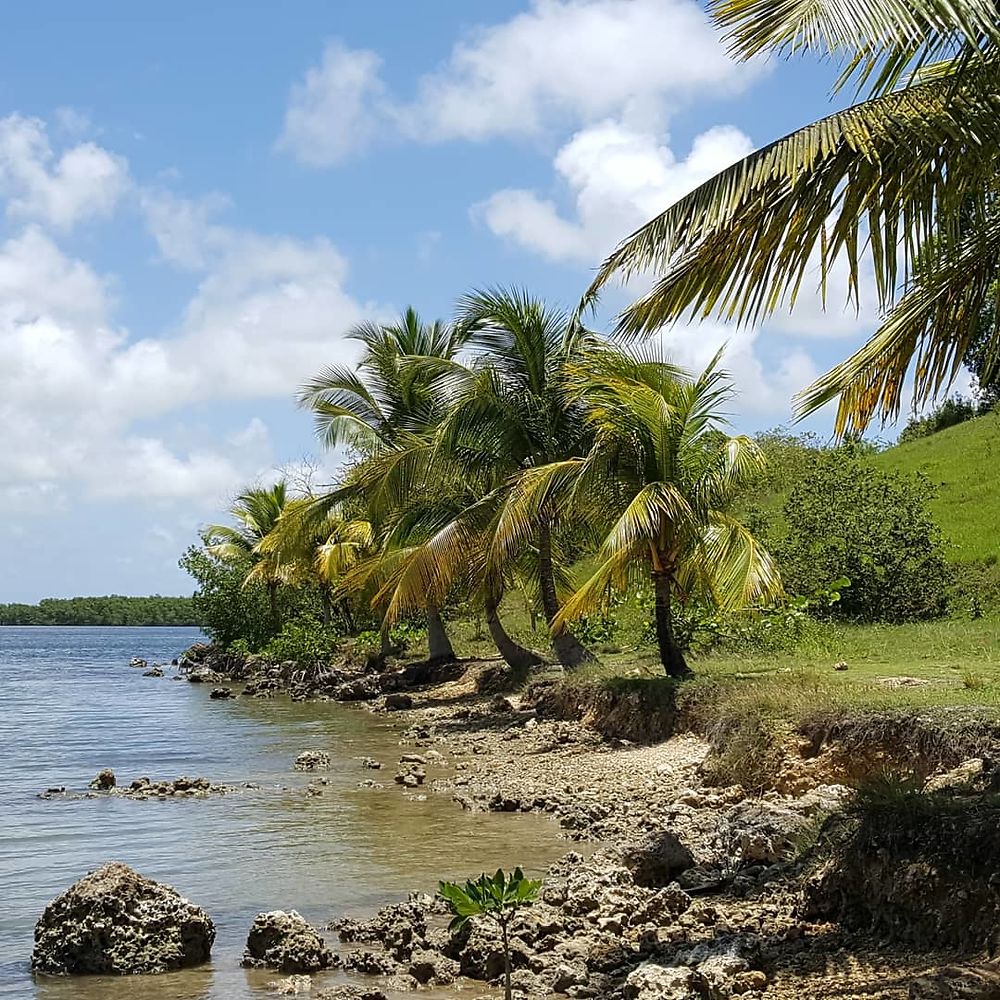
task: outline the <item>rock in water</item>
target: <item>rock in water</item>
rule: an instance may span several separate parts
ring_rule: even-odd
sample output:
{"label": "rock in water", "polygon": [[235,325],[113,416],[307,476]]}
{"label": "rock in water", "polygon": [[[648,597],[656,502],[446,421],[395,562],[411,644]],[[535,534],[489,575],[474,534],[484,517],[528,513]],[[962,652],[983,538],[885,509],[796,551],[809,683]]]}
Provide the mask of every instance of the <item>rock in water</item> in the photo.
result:
{"label": "rock in water", "polygon": [[334,963],[333,955],[312,926],[296,911],[274,911],[258,914],[250,928],[242,964],[246,967],[265,967],[288,973],[308,973],[331,967]]}
{"label": "rock in water", "polygon": [[100,771],[90,783],[89,787],[95,790],[108,791],[116,787],[117,782],[115,773],[110,768],[105,768]]}
{"label": "rock in water", "polygon": [[330,766],[330,756],[327,752],[319,750],[303,750],[296,758],[294,764],[295,770],[304,771],[311,771],[323,769],[328,769]]}
{"label": "rock in water", "polygon": [[147,879],[122,863],[112,862],[85,876],[47,906],[36,925],[32,964],[33,971],[54,974],[106,974],[123,975],[161,973],[207,962],[215,936],[214,924],[204,910],[180,896],[172,887]]}

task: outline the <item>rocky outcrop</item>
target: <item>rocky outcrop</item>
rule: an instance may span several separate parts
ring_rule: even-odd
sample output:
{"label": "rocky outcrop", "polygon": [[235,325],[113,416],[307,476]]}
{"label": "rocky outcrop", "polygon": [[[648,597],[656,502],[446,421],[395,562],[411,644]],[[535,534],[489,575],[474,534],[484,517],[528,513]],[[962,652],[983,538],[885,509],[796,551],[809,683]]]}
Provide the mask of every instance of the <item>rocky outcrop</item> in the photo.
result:
{"label": "rocky outcrop", "polygon": [[93,790],[100,791],[108,791],[116,787],[117,781],[114,771],[108,768],[100,770],[90,783],[89,787]]}
{"label": "rocky outcrop", "polygon": [[335,959],[323,940],[312,926],[299,913],[293,911],[275,911],[258,914],[250,928],[242,963],[246,967],[269,968],[288,973],[310,973],[335,966]]}
{"label": "rocky outcrop", "polygon": [[648,888],[660,888],[668,886],[682,873],[694,865],[694,859],[690,850],[682,844],[676,834],[668,830],[661,830],[650,834],[641,840],[624,845],[619,851],[622,863],[631,873],[636,884]]}
{"label": "rocky outcrop", "polygon": [[204,910],[180,896],[173,888],[143,877],[127,866],[116,861],[90,873],[49,904],[36,925],[32,965],[33,971],[54,974],[101,974],[124,975],[165,972],[207,962],[215,936],[214,924]]}

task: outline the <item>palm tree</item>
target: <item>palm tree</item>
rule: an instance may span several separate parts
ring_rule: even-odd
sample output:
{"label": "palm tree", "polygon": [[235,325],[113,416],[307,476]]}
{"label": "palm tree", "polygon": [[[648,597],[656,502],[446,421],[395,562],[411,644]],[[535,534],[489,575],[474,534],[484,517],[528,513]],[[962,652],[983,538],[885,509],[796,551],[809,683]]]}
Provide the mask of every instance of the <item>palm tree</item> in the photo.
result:
{"label": "palm tree", "polygon": [[[417,358],[446,362],[455,357],[468,336],[461,328],[437,322],[425,324],[413,308],[406,310],[395,324],[364,323],[356,327],[348,336],[364,345],[356,370],[341,366],[329,366],[300,390],[299,403],[313,411],[319,436],[329,448],[347,444],[364,458],[388,459],[397,472],[409,472],[411,485],[426,455],[426,437],[444,416],[444,402],[436,372],[409,362]],[[454,659],[455,655],[436,601],[425,601],[430,659]],[[369,515],[381,543],[406,544],[397,531],[389,533],[381,520],[389,514],[376,503]],[[339,497],[350,495],[365,497],[363,472],[335,494]],[[383,651],[388,652],[388,621],[382,628]],[[379,486],[369,474],[368,487]]]}
{"label": "palm tree", "polygon": [[[495,482],[509,484],[532,468],[584,453],[586,432],[577,407],[568,402],[563,388],[567,366],[589,341],[589,334],[566,314],[517,289],[473,291],[460,302],[458,326],[467,332],[476,356],[471,366],[439,365],[442,383],[450,388],[454,399],[438,430],[438,449],[469,472],[488,468]],[[552,639],[557,658],[564,666],[574,666],[593,658],[560,619],[559,623],[557,508],[543,506],[536,511],[531,542],[535,552],[535,579],[546,620],[553,626]]]}
{"label": "palm tree", "polygon": [[[837,431],[862,432],[876,414],[886,421],[898,415],[908,374],[912,369],[916,404],[944,391],[955,377],[1000,266],[1000,214],[996,202],[1000,147],[1000,15],[989,0],[824,0],[820,3],[777,0],[711,0],[710,7],[739,57],[814,51],[837,58],[846,66],[838,87],[852,80],[867,91],[864,100],[768,144],[700,186],[623,241],[605,261],[584,301],[590,303],[610,277],[652,271],[657,279],[651,291],[623,311],[620,333],[646,335],[681,317],[714,315],[741,322],[758,322],[783,305],[792,305],[811,271],[825,300],[827,276],[837,260],[848,264],[851,296],[857,302],[860,259],[866,255],[874,271],[877,300],[886,317],[867,344],[799,395],[800,414],[838,398]],[[999,327],[989,337],[993,357],[1000,357]]]}
{"label": "palm tree", "polygon": [[280,630],[280,613],[278,603],[278,587],[287,579],[280,559],[273,553],[260,552],[259,546],[276,527],[288,502],[286,482],[281,480],[269,488],[258,487],[246,489],[236,497],[230,508],[230,514],[236,522],[236,526],[217,524],[207,526],[204,533],[207,551],[220,560],[230,562],[249,559],[252,564],[244,584],[262,583],[267,591],[272,622],[275,631]]}
{"label": "palm tree", "polygon": [[573,365],[569,376],[570,394],[584,408],[584,418],[594,437],[588,455],[537,468],[518,485],[498,532],[502,540],[514,539],[526,531],[539,507],[554,504],[601,530],[604,540],[597,554],[598,567],[561,610],[559,620],[571,619],[604,603],[611,588],[625,589],[641,575],[651,580],[655,597],[655,621],[659,655],[667,675],[678,679],[690,673],[674,631],[674,604],[698,595],[726,608],[742,608],[780,593],[780,579],[773,561],[729,508],[737,490],[762,468],[762,455],[751,438],[721,434],[720,407],[730,395],[729,381],[714,363],[694,378],[652,354],[630,354],[600,348]]}
{"label": "palm tree", "polygon": [[[366,520],[347,517],[341,506],[317,503],[315,497],[300,497],[287,501],[278,521],[256,547],[255,552],[274,561],[285,583],[313,582],[319,586],[324,624],[330,624],[335,589],[340,581],[362,560],[371,553],[374,540],[371,524]],[[353,618],[349,601],[345,598],[340,604],[348,631],[353,631]]]}

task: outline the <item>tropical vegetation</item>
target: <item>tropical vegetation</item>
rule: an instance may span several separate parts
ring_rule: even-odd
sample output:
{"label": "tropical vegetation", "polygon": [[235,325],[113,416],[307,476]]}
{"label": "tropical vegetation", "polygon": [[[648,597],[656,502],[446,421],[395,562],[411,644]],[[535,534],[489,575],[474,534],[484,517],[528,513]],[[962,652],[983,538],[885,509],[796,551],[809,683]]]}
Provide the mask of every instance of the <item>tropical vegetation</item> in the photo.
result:
{"label": "tropical vegetation", "polygon": [[854,83],[864,99],[762,147],[696,188],[626,239],[605,260],[583,302],[592,303],[610,279],[652,271],[653,287],[624,310],[619,319],[619,333],[645,337],[682,316],[716,316],[749,324],[793,303],[805,284],[814,285],[825,299],[834,267],[845,268],[849,298],[857,304],[865,267],[872,271],[875,303],[885,316],[870,340],[856,353],[818,379],[799,396],[800,413],[838,399],[837,431],[861,433],[876,416],[889,420],[899,414],[908,377],[918,406],[951,385],[968,350],[980,340],[987,383],[996,376],[1000,337],[995,320],[979,324],[996,297],[995,278],[1000,268],[1000,219],[995,198],[1000,131],[1000,25],[995,6],[982,0],[832,0],[822,3],[788,3],[777,0],[712,0],[709,7],[737,56],[746,59],[811,52],[843,65],[838,89]]}
{"label": "tropical vegetation", "polygon": [[477,878],[468,880],[464,885],[442,881],[439,885],[438,894],[447,904],[454,917],[449,925],[452,931],[461,930],[473,917],[482,916],[493,920],[500,930],[504,957],[504,983],[506,1000],[512,1000],[511,965],[511,950],[509,934],[510,922],[519,910],[537,901],[542,887],[542,881],[527,878],[520,867],[509,873],[499,870],[492,876],[484,873]]}
{"label": "tropical vegetation", "polygon": [[193,598],[161,596],[133,597],[117,595],[98,597],[46,598],[35,604],[0,604],[0,625],[63,626],[195,626],[199,619]]}

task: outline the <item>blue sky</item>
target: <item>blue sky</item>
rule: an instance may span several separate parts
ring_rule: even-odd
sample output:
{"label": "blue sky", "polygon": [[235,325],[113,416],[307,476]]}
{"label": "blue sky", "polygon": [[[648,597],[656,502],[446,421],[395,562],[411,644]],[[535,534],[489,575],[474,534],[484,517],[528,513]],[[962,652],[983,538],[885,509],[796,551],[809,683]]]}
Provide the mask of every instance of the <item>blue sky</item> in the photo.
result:
{"label": "blue sky", "polygon": [[[188,592],[176,558],[242,483],[272,476],[276,467],[336,464],[313,443],[309,420],[290,403],[296,386],[319,366],[353,356],[343,332],[359,320],[389,316],[411,303],[428,317],[447,316],[462,291],[487,284],[522,284],[555,301],[574,305],[595,266],[618,238],[737,156],[827,112],[834,67],[809,63],[736,65],[693,0],[538,0],[534,2],[333,4],[301,1],[291,6],[220,0],[211,4],[154,8],[132,3],[18,5],[7,10],[0,45],[0,405],[5,441],[0,453],[0,601],[91,593]],[[808,297],[792,316],[778,317],[762,331],[732,331],[714,323],[671,330],[665,339],[680,360],[695,365],[728,339],[728,362],[741,393],[733,418],[739,429],[769,428],[788,419],[790,395],[826,365],[845,355],[872,327],[872,314],[827,314]]]}

